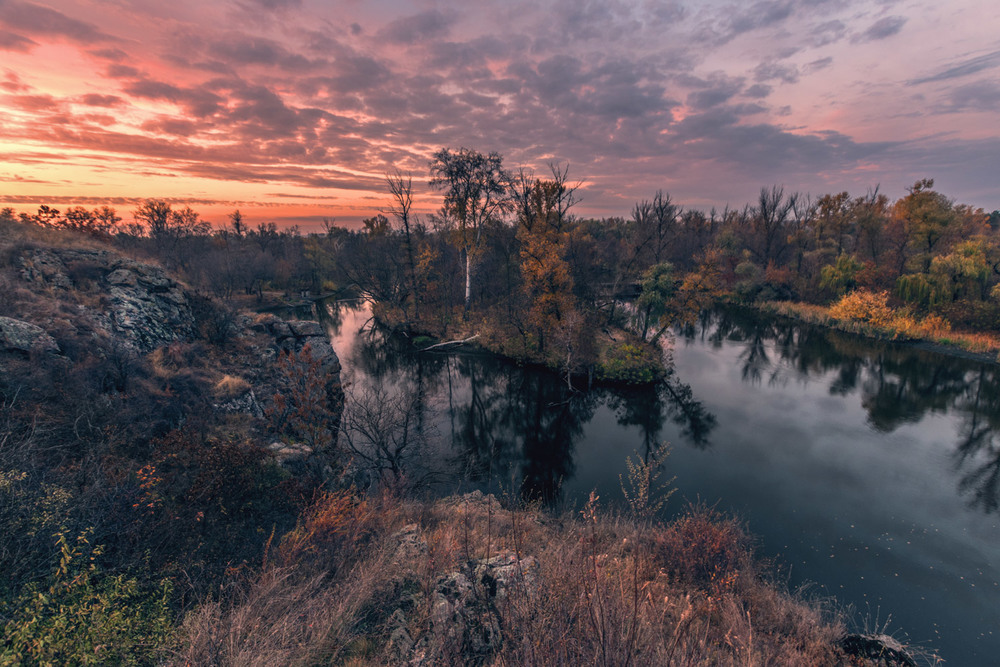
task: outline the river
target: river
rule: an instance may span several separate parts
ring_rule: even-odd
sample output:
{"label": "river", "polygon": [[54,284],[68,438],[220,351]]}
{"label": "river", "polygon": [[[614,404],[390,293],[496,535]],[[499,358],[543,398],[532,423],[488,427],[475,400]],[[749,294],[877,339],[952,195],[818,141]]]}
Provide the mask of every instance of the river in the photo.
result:
{"label": "river", "polygon": [[[379,443],[389,455],[385,478],[450,492],[477,486],[571,508],[580,505],[594,489],[607,504],[621,502],[620,478],[627,458],[667,445],[666,476],[675,478],[667,513],[680,513],[689,502],[704,502],[742,518],[759,541],[758,554],[774,560],[792,588],[805,587],[811,596],[834,596],[862,630],[883,630],[911,644],[936,650],[951,665],[993,664],[1000,653],[1000,501],[1000,382],[998,367],[734,310],[709,313],[695,325],[676,332],[671,343],[674,373],[660,389],[570,391],[564,380],[546,371],[519,367],[479,352],[436,350],[419,353],[373,329],[366,307],[332,302],[323,316],[344,369],[349,417],[408,424]],[[358,450],[372,445],[354,438]]]}

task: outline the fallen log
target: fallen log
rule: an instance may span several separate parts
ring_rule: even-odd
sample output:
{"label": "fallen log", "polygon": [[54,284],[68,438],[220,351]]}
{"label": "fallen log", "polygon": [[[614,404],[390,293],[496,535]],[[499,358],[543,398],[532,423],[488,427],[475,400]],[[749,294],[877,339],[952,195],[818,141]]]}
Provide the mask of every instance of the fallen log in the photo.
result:
{"label": "fallen log", "polygon": [[449,345],[455,345],[467,343],[479,337],[479,333],[464,339],[441,342],[421,349],[420,351],[425,351]]}

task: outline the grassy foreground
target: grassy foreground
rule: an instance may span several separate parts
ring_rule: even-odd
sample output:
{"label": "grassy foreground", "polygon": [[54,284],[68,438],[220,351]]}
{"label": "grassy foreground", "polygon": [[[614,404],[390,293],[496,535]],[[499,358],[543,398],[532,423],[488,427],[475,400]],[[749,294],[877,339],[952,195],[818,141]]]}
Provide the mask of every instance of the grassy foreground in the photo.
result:
{"label": "grassy foreground", "polygon": [[396,664],[571,665],[591,664],[778,665],[873,664],[843,655],[836,642],[844,633],[844,621],[821,601],[805,601],[782,591],[753,557],[750,539],[738,523],[699,506],[670,523],[606,513],[594,497],[582,511],[557,517],[531,508],[504,509],[494,497],[476,493],[425,502],[387,498],[357,499],[344,492],[325,495],[270,552],[264,565],[229,602],[208,602],[187,617],[172,664],[260,665],[315,664],[375,665]]}

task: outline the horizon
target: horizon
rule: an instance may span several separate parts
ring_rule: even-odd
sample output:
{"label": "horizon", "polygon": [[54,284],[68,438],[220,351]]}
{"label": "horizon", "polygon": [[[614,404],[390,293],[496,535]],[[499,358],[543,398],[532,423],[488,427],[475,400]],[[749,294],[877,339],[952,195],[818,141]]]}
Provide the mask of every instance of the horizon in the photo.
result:
{"label": "horizon", "polygon": [[876,186],[893,200],[923,177],[952,200],[988,211],[1000,208],[1000,80],[1000,6],[977,0],[950,3],[832,0],[767,0],[750,5],[703,2],[486,3],[468,7],[454,2],[247,0],[204,3],[0,2],[0,156],[0,205],[32,212],[39,206],[113,205],[124,218],[145,198],[189,205],[217,226],[236,208],[252,223],[271,222],[317,232],[324,219],[352,228],[390,203],[382,176],[393,169],[412,174],[418,215],[438,210],[441,197],[427,188],[429,155],[442,146],[500,152],[507,168],[531,167],[543,178],[550,162],[569,166],[569,181],[582,182],[576,214],[583,217],[627,216],[634,203],[662,190],[687,209],[741,207],[773,183],[814,197],[846,190],[855,197]]}

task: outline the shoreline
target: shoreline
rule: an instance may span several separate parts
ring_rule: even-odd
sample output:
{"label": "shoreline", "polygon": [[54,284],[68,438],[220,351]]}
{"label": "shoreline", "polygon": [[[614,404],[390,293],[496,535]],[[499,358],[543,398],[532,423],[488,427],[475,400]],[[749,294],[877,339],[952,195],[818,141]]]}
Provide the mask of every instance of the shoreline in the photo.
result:
{"label": "shoreline", "polygon": [[[753,305],[733,304],[728,305],[752,310],[759,313],[853,335],[866,339],[892,343],[897,345],[977,362],[995,365],[1000,365],[1000,348],[994,348],[987,352],[979,352],[967,349],[959,345],[940,342],[927,337],[914,337],[900,331],[876,327],[860,322],[845,322],[834,318],[828,314],[826,307],[796,302],[782,302],[768,301]],[[974,335],[969,332],[955,332],[956,335]]]}

